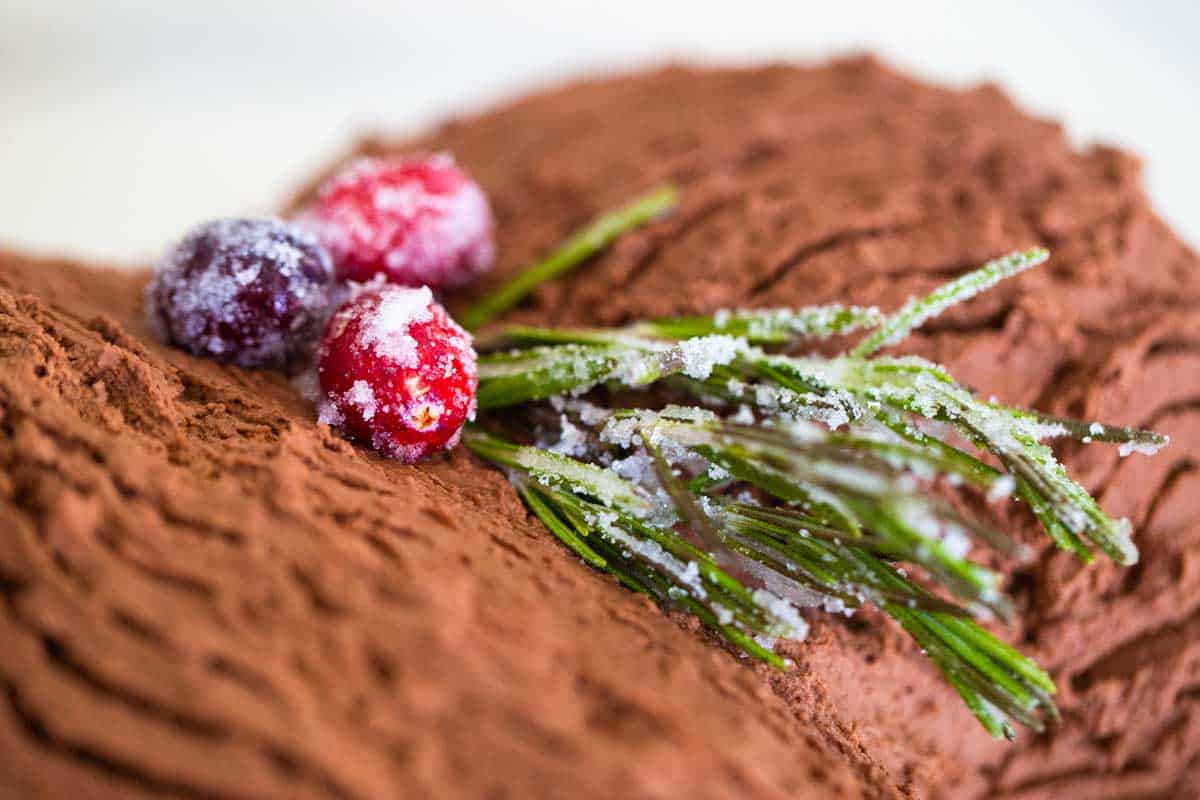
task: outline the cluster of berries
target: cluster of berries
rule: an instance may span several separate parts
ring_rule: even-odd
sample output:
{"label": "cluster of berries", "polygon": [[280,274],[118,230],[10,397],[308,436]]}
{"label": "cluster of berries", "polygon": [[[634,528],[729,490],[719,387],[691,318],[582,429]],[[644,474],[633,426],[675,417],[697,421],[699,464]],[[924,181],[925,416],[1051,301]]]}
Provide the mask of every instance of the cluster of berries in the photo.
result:
{"label": "cluster of berries", "polygon": [[475,412],[476,362],[470,337],[433,298],[433,291],[461,286],[489,267],[493,258],[492,219],[485,193],[445,154],[420,159],[362,160],[326,181],[313,203],[291,223],[272,219],[224,219],[198,225],[159,262],[146,292],[147,315],[165,340],[195,354],[246,367],[280,366],[308,356],[319,332],[315,361],[321,394],[319,419],[391,456],[410,463],[456,443],[464,423]]}

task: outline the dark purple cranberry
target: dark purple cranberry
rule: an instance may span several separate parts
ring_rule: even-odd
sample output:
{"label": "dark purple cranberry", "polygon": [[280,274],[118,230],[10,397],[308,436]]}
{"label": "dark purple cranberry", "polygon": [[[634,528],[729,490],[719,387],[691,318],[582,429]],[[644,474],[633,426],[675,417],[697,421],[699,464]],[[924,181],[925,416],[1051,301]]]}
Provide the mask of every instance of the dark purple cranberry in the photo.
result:
{"label": "dark purple cranberry", "polygon": [[194,354],[249,367],[282,364],[305,349],[318,334],[328,313],[334,283],[331,260],[322,247],[302,229],[275,219],[222,219],[197,226],[162,258],[146,291],[147,314],[166,340]]}

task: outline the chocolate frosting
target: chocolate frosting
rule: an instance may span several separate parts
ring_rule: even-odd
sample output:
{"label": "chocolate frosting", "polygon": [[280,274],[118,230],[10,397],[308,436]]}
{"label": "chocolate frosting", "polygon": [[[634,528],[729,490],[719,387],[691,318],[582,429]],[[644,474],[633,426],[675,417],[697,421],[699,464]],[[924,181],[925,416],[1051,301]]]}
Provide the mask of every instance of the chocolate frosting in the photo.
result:
{"label": "chocolate frosting", "polygon": [[938,361],[982,393],[1048,411],[1158,429],[1173,439],[1159,456],[1120,458],[1111,446],[1062,444],[1060,454],[1111,515],[1131,517],[1143,560],[1131,570],[1056,553],[1019,508],[998,521],[1039,549],[1036,562],[1009,570],[1020,621],[999,631],[1053,670],[1065,721],[1044,737],[1025,732],[1016,746],[992,741],[900,630],[869,610],[850,620],[814,612],[808,641],[783,645],[797,667],[785,674],[738,660],[687,619],[668,615],[574,560],[527,515],[502,476],[461,450],[412,467],[386,461],[325,429],[285,376],[204,362],[156,343],[140,313],[144,275],[0,253],[0,768],[0,793],[22,796],[142,797],[760,797],[1106,798],[1195,796],[1200,790],[1200,480],[1200,277],[1196,258],[1148,208],[1135,158],[1107,147],[1073,150],[1056,124],[1027,116],[991,85],[957,92],[917,82],[863,57],[816,67],[674,68],[562,86],[406,141],[365,140],[356,154],[449,150],[487,189],[497,218],[499,265],[471,294],[495,285],[592,216],[668,179],[683,189],[677,214],[631,235],[569,277],[540,289],[512,318],[536,322],[607,324],[650,315],[837,301],[894,306],[992,256],[1039,242],[1052,248],[1051,261],[932,322],[905,347]]}

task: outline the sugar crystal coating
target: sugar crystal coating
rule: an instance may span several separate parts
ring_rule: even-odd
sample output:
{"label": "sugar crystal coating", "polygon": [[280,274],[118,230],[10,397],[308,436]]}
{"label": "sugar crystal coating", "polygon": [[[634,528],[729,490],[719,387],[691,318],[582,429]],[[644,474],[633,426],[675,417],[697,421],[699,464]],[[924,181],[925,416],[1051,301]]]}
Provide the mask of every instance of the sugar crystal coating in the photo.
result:
{"label": "sugar crystal coating", "polygon": [[333,283],[332,265],[328,255],[310,235],[293,225],[272,219],[220,219],[197,226],[160,260],[145,293],[146,312],[164,339],[194,354],[249,367],[280,365],[304,350],[319,331],[329,307]]}
{"label": "sugar crystal coating", "polygon": [[388,286],[364,292],[342,306],[329,320],[317,354],[317,372],[321,393],[318,412],[320,421],[338,426],[345,434],[405,463],[412,463],[440,449],[452,447],[458,440],[463,423],[475,414],[476,356],[469,336],[433,299],[430,289]]}
{"label": "sugar crystal coating", "polygon": [[322,185],[316,202],[298,220],[313,230],[333,256],[339,279],[364,282],[381,273],[390,281],[405,286],[428,286],[439,290],[462,285],[491,266],[494,253],[491,212],[484,191],[445,154],[428,157],[386,160],[360,159]]}

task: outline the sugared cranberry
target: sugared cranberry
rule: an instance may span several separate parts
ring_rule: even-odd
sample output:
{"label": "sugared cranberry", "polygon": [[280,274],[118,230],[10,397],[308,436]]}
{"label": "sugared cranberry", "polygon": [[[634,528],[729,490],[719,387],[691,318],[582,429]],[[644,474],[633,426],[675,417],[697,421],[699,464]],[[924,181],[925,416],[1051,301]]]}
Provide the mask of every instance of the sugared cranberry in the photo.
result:
{"label": "sugared cranberry", "polygon": [[364,292],[338,309],[327,324],[317,354],[317,372],[321,392],[320,421],[340,427],[345,434],[403,462],[412,463],[440,449],[456,445],[464,422],[475,413],[476,358],[469,334],[459,327],[433,298],[427,286],[417,289],[391,286]]}
{"label": "sugared cranberry", "polygon": [[317,242],[303,230],[275,219],[222,219],[197,226],[159,261],[145,295],[147,315],[166,340],[195,354],[245,366],[280,365],[301,351],[316,336],[328,311],[334,279],[330,258]]}
{"label": "sugared cranberry", "polygon": [[312,228],[331,253],[340,279],[364,282],[381,272],[391,282],[406,286],[429,286],[436,290],[460,286],[490,267],[494,253],[491,212],[484,192],[445,154],[422,159],[360,160],[324,183],[313,206],[299,220]]}

